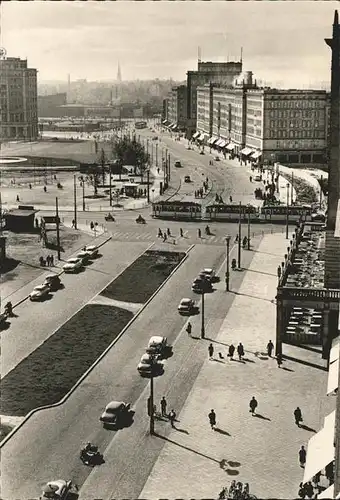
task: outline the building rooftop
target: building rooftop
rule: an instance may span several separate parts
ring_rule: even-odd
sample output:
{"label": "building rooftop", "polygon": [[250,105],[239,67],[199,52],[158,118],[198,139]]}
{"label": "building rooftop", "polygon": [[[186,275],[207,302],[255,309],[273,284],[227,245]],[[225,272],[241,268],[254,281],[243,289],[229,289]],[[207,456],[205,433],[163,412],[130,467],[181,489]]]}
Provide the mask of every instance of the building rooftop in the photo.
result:
{"label": "building rooftop", "polygon": [[38,210],[34,210],[16,209],[11,209],[13,210],[9,210],[5,215],[6,216],[10,215],[11,216],[26,217],[31,216],[38,212]]}

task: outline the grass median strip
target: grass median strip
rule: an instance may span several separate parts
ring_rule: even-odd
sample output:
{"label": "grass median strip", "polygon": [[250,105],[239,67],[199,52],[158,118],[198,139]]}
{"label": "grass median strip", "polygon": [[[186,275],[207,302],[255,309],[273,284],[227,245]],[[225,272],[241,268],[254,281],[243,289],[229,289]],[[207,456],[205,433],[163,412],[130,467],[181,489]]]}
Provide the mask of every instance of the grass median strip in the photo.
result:
{"label": "grass median strip", "polygon": [[23,416],[33,409],[60,401],[84,373],[116,337],[133,316],[132,312],[112,306],[87,305],[67,322],[52,336],[47,340],[3,378],[1,384],[1,414],[15,416]]}
{"label": "grass median strip", "polygon": [[122,274],[106,287],[106,288],[101,294],[107,298],[136,303],[145,303],[182,260],[185,256],[185,252],[180,252],[158,251],[148,250],[131,264]]}

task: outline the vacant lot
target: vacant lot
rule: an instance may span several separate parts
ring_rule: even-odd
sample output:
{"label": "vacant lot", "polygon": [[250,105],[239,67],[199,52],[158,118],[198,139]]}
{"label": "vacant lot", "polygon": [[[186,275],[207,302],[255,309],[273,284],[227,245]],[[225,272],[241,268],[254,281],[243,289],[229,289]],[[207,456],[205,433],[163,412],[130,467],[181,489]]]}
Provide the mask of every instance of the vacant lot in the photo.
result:
{"label": "vacant lot", "polygon": [[15,416],[23,416],[35,408],[60,401],[76,382],[116,337],[133,316],[131,312],[116,307],[96,305],[88,305],[72,318],[44,343],[2,379],[1,386],[2,393],[1,400],[1,414]]}
{"label": "vacant lot", "polygon": [[180,252],[154,251],[148,250],[134,262],[116,279],[110,284],[106,288],[101,294],[106,297],[127,302],[142,303],[146,302],[180,262],[184,257],[186,253]]}

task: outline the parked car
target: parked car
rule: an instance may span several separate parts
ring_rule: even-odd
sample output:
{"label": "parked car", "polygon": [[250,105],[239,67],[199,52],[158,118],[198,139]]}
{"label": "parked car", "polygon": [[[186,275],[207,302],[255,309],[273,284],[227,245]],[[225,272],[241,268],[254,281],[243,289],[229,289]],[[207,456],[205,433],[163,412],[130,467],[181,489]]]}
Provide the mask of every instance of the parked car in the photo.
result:
{"label": "parked car", "polygon": [[220,161],[220,157],[219,156],[215,156],[215,161]]}
{"label": "parked car", "polygon": [[201,152],[200,150],[200,155],[204,155],[205,154],[203,150]]}
{"label": "parked car", "polygon": [[209,280],[204,279],[200,278],[197,278],[193,281],[191,289],[196,293],[202,293],[202,291],[206,292],[210,292],[212,289],[211,281]]}
{"label": "parked car", "polygon": [[151,139],[154,141],[158,140],[158,136],[155,136]]}
{"label": "parked car", "polygon": [[58,275],[56,274],[50,274],[45,277],[44,285],[48,285],[51,291],[56,291],[60,288],[61,284],[61,281]]}
{"label": "parked car", "polygon": [[49,284],[42,284],[42,285],[35,286],[33,290],[29,295],[29,297],[31,301],[36,301],[43,300],[50,292],[50,288]]}
{"label": "parked car", "polygon": [[145,353],[141,358],[140,362],[137,366],[137,369],[141,376],[150,376],[153,370],[155,375],[161,374],[164,370],[163,363],[162,363],[158,361],[159,355],[152,356],[150,353]]}
{"label": "parked car", "polygon": [[182,166],[180,161],[177,160],[177,162],[176,160],[174,166],[178,168],[180,168]]}
{"label": "parked car", "polygon": [[262,181],[262,176],[260,175],[255,175],[254,180],[257,181]]}
{"label": "parked car", "polygon": [[204,268],[200,273],[200,275],[202,275],[206,276],[209,280],[213,282],[214,281],[217,279],[216,274],[216,273],[215,269],[211,268]]}
{"label": "parked car", "polygon": [[90,254],[90,258],[96,258],[98,256],[99,252],[99,248],[97,246],[93,245],[88,245],[85,247],[85,251]]}
{"label": "parked car", "polygon": [[191,179],[189,175],[186,175],[184,178],[184,182],[186,183],[190,183],[191,181]]}
{"label": "parked car", "polygon": [[326,217],[324,213],[320,212],[316,212],[318,213],[313,213],[311,216],[311,220],[317,222],[324,222],[326,221]]}
{"label": "parked car", "polygon": [[180,314],[190,314],[196,309],[196,305],[195,301],[189,298],[182,298],[178,307],[178,310]]}
{"label": "parked car", "polygon": [[146,349],[146,353],[153,354],[157,354],[161,356],[163,355],[169,346],[168,347],[167,339],[166,337],[158,336],[152,336],[149,341]]}
{"label": "parked car", "polygon": [[40,500],[66,500],[69,493],[74,493],[78,492],[77,485],[73,484],[71,480],[67,481],[60,479],[54,480],[49,482],[43,487],[42,491],[42,495],[40,496]]}
{"label": "parked car", "polygon": [[125,402],[112,401],[106,406],[104,411],[100,417],[100,421],[102,421],[105,426],[114,426],[118,425],[126,420],[129,416],[131,409],[130,403],[126,404]]}
{"label": "parked car", "polygon": [[75,272],[79,270],[83,267],[83,263],[82,259],[78,258],[69,258],[63,266],[63,269],[65,273],[70,273]]}
{"label": "parked car", "polygon": [[89,260],[91,260],[91,256],[90,253],[84,250],[82,250],[77,253],[76,258],[81,259],[85,265]]}

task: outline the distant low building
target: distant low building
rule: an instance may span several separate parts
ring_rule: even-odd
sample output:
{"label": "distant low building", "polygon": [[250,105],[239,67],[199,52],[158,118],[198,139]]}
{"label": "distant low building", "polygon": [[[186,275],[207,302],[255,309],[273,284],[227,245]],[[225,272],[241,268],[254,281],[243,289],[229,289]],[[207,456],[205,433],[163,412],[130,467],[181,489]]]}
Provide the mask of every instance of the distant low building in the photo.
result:
{"label": "distant low building", "polygon": [[38,96],[38,117],[60,117],[60,106],[63,106],[67,104],[67,92],[63,93],[54,94],[50,95]]}
{"label": "distant low building", "polygon": [[6,258],[6,237],[2,236],[0,236],[0,270],[2,270],[4,266]]}
{"label": "distant low building", "polygon": [[19,205],[17,209],[13,209],[8,211],[5,215],[6,230],[9,230],[15,232],[33,232],[35,228],[34,222],[35,218],[35,214],[39,211],[35,210],[33,206],[29,206]]}

